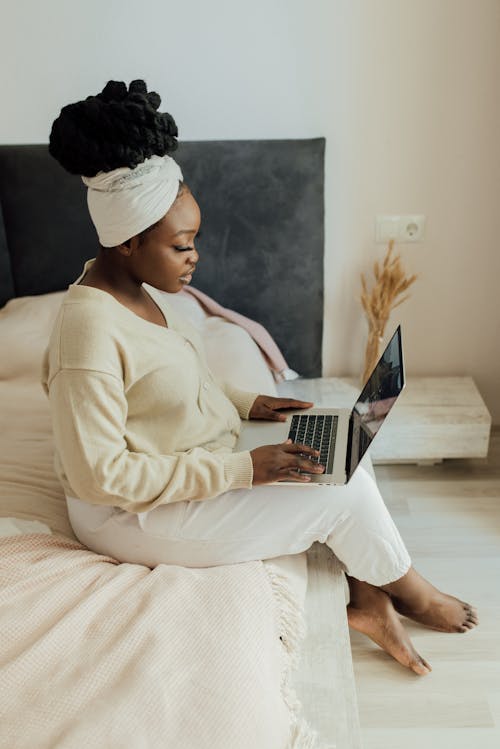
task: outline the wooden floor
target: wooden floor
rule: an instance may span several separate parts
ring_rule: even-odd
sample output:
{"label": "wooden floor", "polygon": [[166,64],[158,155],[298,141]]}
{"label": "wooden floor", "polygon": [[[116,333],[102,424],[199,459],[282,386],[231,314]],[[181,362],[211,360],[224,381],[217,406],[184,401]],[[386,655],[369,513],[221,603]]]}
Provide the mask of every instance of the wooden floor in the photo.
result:
{"label": "wooden floor", "polygon": [[401,666],[362,634],[350,630],[363,745],[364,749],[438,749],[446,747],[457,749],[500,749],[500,426],[492,430],[488,459],[450,460],[436,466],[375,466],[378,485],[412,557],[414,567],[437,587],[477,606],[480,624],[467,634],[451,634],[436,632],[405,619],[405,624],[417,649],[433,668],[432,674],[420,677]]}

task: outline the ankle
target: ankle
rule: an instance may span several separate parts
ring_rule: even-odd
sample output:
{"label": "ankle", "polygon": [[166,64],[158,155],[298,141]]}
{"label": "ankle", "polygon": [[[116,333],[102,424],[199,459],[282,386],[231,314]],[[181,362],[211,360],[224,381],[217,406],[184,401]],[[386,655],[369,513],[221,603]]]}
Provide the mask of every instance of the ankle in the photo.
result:
{"label": "ankle", "polygon": [[412,612],[416,614],[421,614],[428,610],[431,603],[431,597],[426,594],[419,594],[415,595],[405,595],[401,596],[391,595],[395,606],[400,609],[404,609]]}
{"label": "ankle", "polygon": [[372,601],[377,591],[369,584],[351,577],[348,577],[349,589],[349,605],[358,609],[366,608],[367,604]]}
{"label": "ankle", "polygon": [[380,587],[386,592],[400,605],[404,606],[413,611],[424,611],[429,607],[432,597],[436,590],[432,584],[426,580],[411,566],[410,569],[405,576],[394,582]]}

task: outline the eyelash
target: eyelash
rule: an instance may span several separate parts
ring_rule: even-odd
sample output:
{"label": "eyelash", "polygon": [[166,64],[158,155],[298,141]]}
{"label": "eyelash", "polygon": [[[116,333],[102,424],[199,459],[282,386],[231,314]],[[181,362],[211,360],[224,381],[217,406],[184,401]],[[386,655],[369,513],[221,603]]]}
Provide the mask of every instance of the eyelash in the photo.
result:
{"label": "eyelash", "polygon": [[[192,246],[188,246],[184,247],[180,246],[174,246],[174,250],[175,249],[179,251],[183,251],[192,250],[193,248]],[[198,239],[200,238],[201,234],[201,232],[198,232],[195,238]]]}

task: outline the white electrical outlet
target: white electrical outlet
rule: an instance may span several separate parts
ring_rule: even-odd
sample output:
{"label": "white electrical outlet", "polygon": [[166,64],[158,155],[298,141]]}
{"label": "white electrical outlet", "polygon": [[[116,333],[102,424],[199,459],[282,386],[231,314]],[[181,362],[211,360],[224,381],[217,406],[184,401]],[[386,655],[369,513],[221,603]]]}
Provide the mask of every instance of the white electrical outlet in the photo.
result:
{"label": "white electrical outlet", "polygon": [[392,239],[401,242],[412,242],[423,241],[425,230],[425,215],[376,215],[376,243],[385,243]]}

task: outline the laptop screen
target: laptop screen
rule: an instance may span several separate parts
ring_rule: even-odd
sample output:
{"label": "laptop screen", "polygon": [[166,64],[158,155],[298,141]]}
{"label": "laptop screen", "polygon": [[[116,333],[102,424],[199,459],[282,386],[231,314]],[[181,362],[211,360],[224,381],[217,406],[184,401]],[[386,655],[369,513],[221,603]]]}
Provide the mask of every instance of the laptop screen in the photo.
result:
{"label": "laptop screen", "polygon": [[364,455],[405,385],[401,335],[401,327],[399,325],[366,383],[351,413],[350,419],[346,460],[346,472],[348,480]]}

